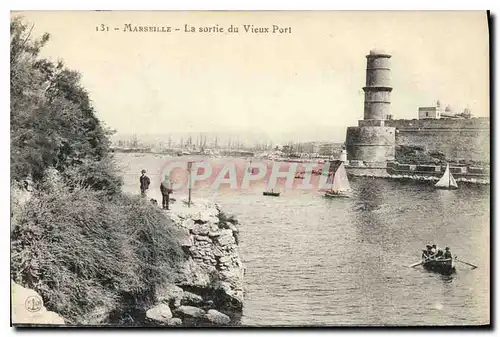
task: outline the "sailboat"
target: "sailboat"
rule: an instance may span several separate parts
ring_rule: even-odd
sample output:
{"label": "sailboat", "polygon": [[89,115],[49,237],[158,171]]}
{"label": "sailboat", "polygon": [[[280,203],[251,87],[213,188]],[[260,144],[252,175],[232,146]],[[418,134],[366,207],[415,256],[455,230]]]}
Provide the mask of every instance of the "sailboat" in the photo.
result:
{"label": "sailboat", "polygon": [[441,178],[435,185],[436,188],[449,189],[454,189],[458,188],[458,186],[453,176],[450,171],[449,166],[449,164],[447,164],[445,171],[442,177]]}
{"label": "sailboat", "polygon": [[344,164],[342,161],[337,160],[330,162],[331,167],[330,168],[330,172],[331,174],[327,182],[333,184],[331,188],[325,192],[325,197],[350,197],[351,190]]}

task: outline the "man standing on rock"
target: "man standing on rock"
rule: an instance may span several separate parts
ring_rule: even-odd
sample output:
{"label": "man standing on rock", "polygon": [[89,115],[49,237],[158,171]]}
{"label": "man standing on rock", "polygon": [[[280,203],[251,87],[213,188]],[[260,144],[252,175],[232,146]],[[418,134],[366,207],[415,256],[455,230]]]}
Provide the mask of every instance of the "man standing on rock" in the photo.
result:
{"label": "man standing on rock", "polygon": [[160,188],[162,195],[162,208],[168,210],[169,210],[169,196],[172,192],[172,184],[169,179],[168,175],[165,175],[165,179],[162,182]]}
{"label": "man standing on rock", "polygon": [[149,189],[150,181],[149,177],[146,176],[146,170],[143,169],[141,172],[140,183],[141,196],[144,197],[146,197],[146,191]]}

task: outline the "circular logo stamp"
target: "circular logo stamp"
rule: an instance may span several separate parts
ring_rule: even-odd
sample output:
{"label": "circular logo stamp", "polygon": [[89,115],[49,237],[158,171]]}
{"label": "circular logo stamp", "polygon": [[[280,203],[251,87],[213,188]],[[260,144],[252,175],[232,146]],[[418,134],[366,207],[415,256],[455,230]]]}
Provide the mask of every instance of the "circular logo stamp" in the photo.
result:
{"label": "circular logo stamp", "polygon": [[42,299],[36,296],[28,296],[25,302],[25,306],[28,311],[33,312],[38,312],[42,307]]}

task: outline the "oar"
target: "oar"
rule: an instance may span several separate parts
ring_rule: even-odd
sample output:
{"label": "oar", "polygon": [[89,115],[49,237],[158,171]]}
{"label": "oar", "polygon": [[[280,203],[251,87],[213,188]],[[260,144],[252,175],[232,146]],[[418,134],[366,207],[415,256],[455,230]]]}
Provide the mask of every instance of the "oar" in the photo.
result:
{"label": "oar", "polygon": [[415,267],[422,264],[427,262],[433,259],[431,258],[433,257],[430,257],[426,258],[427,259],[421,261],[408,266],[410,268]]}
{"label": "oar", "polygon": [[410,268],[415,267],[424,263],[424,261],[419,261],[421,262],[418,262],[408,266]]}
{"label": "oar", "polygon": [[463,263],[472,267],[474,268],[472,269],[478,268],[478,267],[470,263],[463,261],[462,261],[455,257],[455,260],[459,262]]}

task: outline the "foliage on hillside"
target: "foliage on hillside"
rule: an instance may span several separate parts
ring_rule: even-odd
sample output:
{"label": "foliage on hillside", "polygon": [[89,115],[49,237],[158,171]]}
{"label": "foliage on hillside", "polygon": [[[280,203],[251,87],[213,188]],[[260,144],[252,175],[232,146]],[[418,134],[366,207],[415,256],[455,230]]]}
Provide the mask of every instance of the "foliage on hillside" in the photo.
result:
{"label": "foliage on hillside", "polygon": [[85,323],[96,308],[105,308],[110,311],[119,306],[122,297],[129,297],[145,300],[152,297],[156,285],[172,278],[183,254],[175,238],[177,234],[167,221],[159,208],[140,198],[121,195],[109,199],[103,192],[80,188],[71,190],[62,184],[62,180],[53,182],[24,205],[12,230],[12,277],[15,281],[43,294],[46,306],[60,314],[71,323]]}
{"label": "foliage on hillside", "polygon": [[[122,181],[109,150],[108,133],[97,118],[88,94],[80,83],[80,74],[68,69],[60,62],[55,64],[39,56],[41,48],[50,40],[47,34],[33,40],[31,28],[15,17],[11,22],[11,186],[12,190],[11,235],[11,276],[17,283],[40,292],[47,308],[60,314],[70,323],[94,323],[96,312],[120,311],[120,306],[131,299],[136,303],[148,301],[157,285],[168,281],[184,257],[177,239],[178,235],[160,209],[144,199],[124,195],[121,191]],[[30,193],[24,190],[23,181],[29,177],[34,181],[34,192]]]}
{"label": "foliage on hillside", "polygon": [[109,134],[97,119],[87,91],[80,84],[80,73],[66,68],[62,62],[55,64],[39,56],[41,49],[49,40],[49,35],[45,34],[39,39],[35,39],[31,36],[33,26],[29,27],[17,16],[11,22],[11,42],[10,46],[11,60],[11,90],[11,177],[15,180],[23,179],[30,175],[35,182],[41,181],[47,168],[52,167],[64,174],[68,172],[73,180],[78,176],[83,185],[94,185],[94,188],[117,190],[121,184],[120,179],[111,173],[100,175],[102,179],[96,182],[92,174],[87,174],[97,165],[102,173],[108,169],[113,172],[114,166],[109,157]]}

